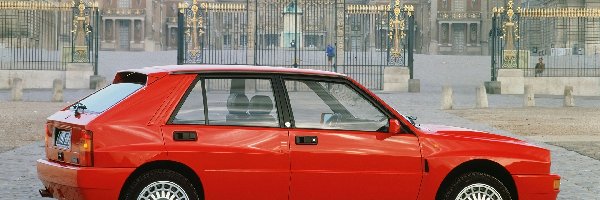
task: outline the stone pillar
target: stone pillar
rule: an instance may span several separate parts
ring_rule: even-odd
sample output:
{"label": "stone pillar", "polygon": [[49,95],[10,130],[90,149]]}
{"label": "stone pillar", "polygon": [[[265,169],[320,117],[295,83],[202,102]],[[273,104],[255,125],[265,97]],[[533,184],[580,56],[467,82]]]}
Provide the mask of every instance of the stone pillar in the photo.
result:
{"label": "stone pillar", "polygon": [[483,85],[481,85],[476,88],[476,96],[477,94],[476,101],[476,108],[488,108],[488,100],[487,96],[486,87]]}
{"label": "stone pillar", "polygon": [[467,23],[465,24],[466,26],[465,34],[466,36],[466,46],[471,46],[470,37],[470,29],[471,23]]}
{"label": "stone pillar", "polygon": [[65,74],[65,85],[67,89],[78,89],[89,88],[90,84],[90,77],[93,76],[94,71],[93,70],[93,65],[90,63],[67,63]]}
{"label": "stone pillar", "polygon": [[256,27],[257,23],[256,19],[257,11],[257,4],[256,6],[257,1],[253,0],[249,0],[247,6],[248,14],[247,18],[248,16],[247,31],[247,53],[246,51],[247,60],[246,62],[252,65],[256,65],[257,64],[255,56],[255,50],[257,42],[256,41]]}
{"label": "stone pillar", "polygon": [[[476,26],[477,33],[476,44],[477,46],[481,46],[481,43],[480,43],[482,35],[483,35],[481,30],[482,30],[480,23],[476,23],[477,28]],[[482,49],[483,52],[485,50],[483,49]],[[487,48],[485,49],[486,51],[487,49]]]}
{"label": "stone pillar", "polygon": [[447,23],[449,24],[448,27],[449,27],[448,30],[448,42],[449,46],[452,46],[453,42],[453,36],[452,38],[453,33],[453,29],[452,28],[453,23]]}
{"label": "stone pillar", "polygon": [[144,44],[145,36],[145,23],[143,19],[140,21],[141,25],[140,41],[140,43]]}
{"label": "stone pillar", "polygon": [[115,43],[115,48],[116,50],[116,45],[115,40],[116,42],[116,36],[117,22],[114,18],[112,21],[113,21],[112,26],[113,26],[112,31],[112,42]]}
{"label": "stone pillar", "polygon": [[101,41],[102,43],[105,42],[107,34],[106,35],[106,31],[107,23],[106,25],[107,20],[106,19],[102,19],[102,25],[104,28],[102,31],[102,39]]}
{"label": "stone pillar", "polygon": [[[436,0],[434,1],[430,1],[429,24],[430,22],[429,38],[427,39],[431,40],[429,46],[429,54],[437,54],[438,44],[438,43],[442,41],[440,39],[441,35],[439,30],[441,26],[439,22],[438,24],[437,18],[437,14],[438,10],[437,9],[438,4],[437,6],[438,1]],[[437,35],[437,41],[433,40]]]}
{"label": "stone pillar", "polygon": [[344,35],[345,27],[345,0],[337,0],[336,3],[337,12],[336,15],[336,40],[335,38],[336,44],[336,52],[335,56],[337,69],[339,70],[341,65],[342,67],[346,64],[344,62],[345,54],[345,38],[344,40],[345,33]]}
{"label": "stone pillar", "polygon": [[419,93],[420,91],[420,79],[409,79],[408,82],[408,92],[415,93]]}
{"label": "stone pillar", "polygon": [[63,91],[64,85],[62,79],[54,79],[53,84],[53,93],[51,101],[56,102],[62,102],[63,100]]}
{"label": "stone pillar", "polygon": [[441,109],[444,110],[449,110],[453,109],[453,92],[451,87],[447,85],[445,85],[444,87],[443,85],[442,92]]}
{"label": "stone pillar", "polygon": [[375,35],[379,32],[375,30],[375,23],[377,23],[375,20],[375,15],[373,14],[369,14],[370,17],[369,18],[371,23],[369,23],[369,49],[374,48],[375,46]]}
{"label": "stone pillar", "polygon": [[[130,33],[129,34],[130,36],[129,41],[130,39],[130,44],[133,44],[135,40],[134,30],[135,28],[134,22],[136,22],[132,19],[130,20],[129,29]],[[130,48],[131,50],[131,45]]]}
{"label": "stone pillar", "polygon": [[384,70],[384,79],[383,90],[387,92],[407,92],[408,90],[408,82],[410,78],[409,70],[408,67],[395,67],[391,66],[389,67],[385,67]]}
{"label": "stone pillar", "polygon": [[[154,5],[153,0],[145,0],[145,16],[149,16],[148,20],[142,20],[142,33],[141,41],[143,41],[147,39],[145,38],[150,38],[152,37],[151,34],[148,34],[145,32],[145,27],[148,27],[149,29],[152,27],[152,23],[154,20],[153,18],[155,17],[154,12]],[[149,33],[153,32],[151,31],[149,31]],[[164,26],[164,23],[160,23],[163,24]]]}
{"label": "stone pillar", "polygon": [[23,91],[23,83],[22,79],[18,78],[13,78],[11,82],[11,101],[22,101]]}
{"label": "stone pillar", "polygon": [[[440,30],[439,32],[437,32],[438,39],[438,43],[441,43],[442,41],[442,35]],[[442,23],[438,23],[437,26],[438,26],[438,30],[444,29],[443,28]],[[437,49],[437,44],[436,47]]]}
{"label": "stone pillar", "polygon": [[567,107],[573,107],[575,106],[573,94],[573,86],[565,86],[564,93],[564,106]]}
{"label": "stone pillar", "polygon": [[525,85],[524,90],[525,90],[524,99],[524,106],[527,107],[534,107],[535,105],[535,98],[534,89],[532,85]]}
{"label": "stone pillar", "polygon": [[103,88],[106,84],[106,78],[102,76],[96,75],[92,75],[94,76],[90,76],[90,82],[89,89],[93,89],[97,90]]}
{"label": "stone pillar", "polygon": [[501,88],[500,87],[501,94],[523,94],[524,90],[524,77],[523,70],[521,69],[509,69],[505,68],[503,69],[499,69],[498,72],[498,76],[497,81],[501,83],[500,84]]}

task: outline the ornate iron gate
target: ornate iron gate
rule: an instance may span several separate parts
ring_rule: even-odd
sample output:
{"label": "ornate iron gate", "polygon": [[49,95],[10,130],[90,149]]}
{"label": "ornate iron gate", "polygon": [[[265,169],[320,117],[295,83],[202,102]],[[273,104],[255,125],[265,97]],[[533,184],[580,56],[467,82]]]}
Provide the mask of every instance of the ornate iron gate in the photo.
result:
{"label": "ornate iron gate", "polygon": [[249,0],[244,3],[211,3],[194,1],[190,4],[186,3],[179,3],[178,26],[179,30],[178,51],[178,64],[234,64],[261,65],[316,69],[346,73],[371,89],[383,89],[383,69],[387,66],[409,66],[412,75],[412,54],[414,33],[414,7],[407,5],[403,5],[397,0],[388,5],[346,4],[344,0]]}
{"label": "ornate iron gate", "polygon": [[0,46],[5,48],[0,48],[0,69],[5,70],[66,70],[66,63],[93,63],[95,74],[97,74],[98,33],[96,29],[99,21],[98,2],[86,2],[80,0],[66,3],[24,1],[0,1]]}
{"label": "ornate iron gate", "polygon": [[[506,7],[493,8],[492,30],[490,30],[492,57],[492,68],[491,73],[492,81],[496,81],[498,68],[518,68],[524,70],[524,76],[530,77],[534,76],[551,77],[593,77],[600,76],[600,19],[600,9],[584,8],[526,8],[514,7],[513,1],[509,1]],[[536,65],[541,59],[544,64],[545,68],[536,70]]]}

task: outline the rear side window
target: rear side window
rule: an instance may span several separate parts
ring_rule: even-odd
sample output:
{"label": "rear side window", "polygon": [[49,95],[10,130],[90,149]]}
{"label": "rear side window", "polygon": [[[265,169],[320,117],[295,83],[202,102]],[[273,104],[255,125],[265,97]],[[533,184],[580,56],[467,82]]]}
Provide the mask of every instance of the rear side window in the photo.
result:
{"label": "rear side window", "polygon": [[203,103],[204,98],[203,97],[203,89],[201,83],[203,81],[197,81],[197,82],[189,93],[187,97],[182,101],[184,101],[173,119],[172,124],[205,124],[204,104]]}
{"label": "rear side window", "polygon": [[173,124],[197,124],[220,125],[250,126],[271,127],[279,127],[278,112],[270,79],[242,78],[207,78],[199,81],[193,86],[186,97],[180,102],[180,106],[174,113],[170,123]]}
{"label": "rear side window", "polygon": [[229,125],[250,126],[277,127],[279,126],[277,110],[275,104],[272,87],[270,79],[206,79],[207,87],[209,88],[206,92],[208,112],[208,117],[209,125]]}
{"label": "rear side window", "polygon": [[87,111],[99,113],[103,112],[109,108],[116,104],[136,91],[144,85],[137,83],[119,83],[115,84],[112,84],[78,102],[85,105]]}

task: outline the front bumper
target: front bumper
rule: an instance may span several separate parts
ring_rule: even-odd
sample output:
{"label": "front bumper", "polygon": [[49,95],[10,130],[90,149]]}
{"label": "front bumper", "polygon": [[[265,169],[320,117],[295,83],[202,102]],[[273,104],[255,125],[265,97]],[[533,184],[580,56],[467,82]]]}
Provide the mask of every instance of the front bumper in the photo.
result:
{"label": "front bumper", "polygon": [[560,177],[557,175],[512,175],[516,185],[518,192],[518,199],[528,199],[551,200],[555,200],[560,190],[560,189],[555,186],[555,181],[560,181]]}
{"label": "front bumper", "polygon": [[43,159],[37,160],[37,168],[38,176],[47,190],[53,198],[64,199],[118,199],[120,190],[127,178],[135,169],[133,168],[109,168],[87,167],[78,167],[54,162]]}

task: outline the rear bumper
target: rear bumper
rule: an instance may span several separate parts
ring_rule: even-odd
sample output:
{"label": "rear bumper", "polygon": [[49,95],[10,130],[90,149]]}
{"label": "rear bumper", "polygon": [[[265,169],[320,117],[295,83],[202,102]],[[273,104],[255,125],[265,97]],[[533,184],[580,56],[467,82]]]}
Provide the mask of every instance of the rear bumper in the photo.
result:
{"label": "rear bumper", "polygon": [[560,176],[551,174],[549,175],[514,175],[512,176],[516,184],[519,195],[519,199],[528,199],[551,200],[555,200],[560,190],[554,188],[554,184],[555,180],[560,180]]}
{"label": "rear bumper", "polygon": [[132,168],[108,168],[86,167],[77,167],[53,162],[41,159],[37,161],[37,168],[38,176],[41,181],[50,194],[55,198],[62,199],[118,199],[119,193],[127,177],[136,169]]}

